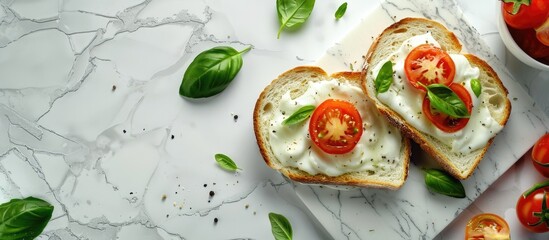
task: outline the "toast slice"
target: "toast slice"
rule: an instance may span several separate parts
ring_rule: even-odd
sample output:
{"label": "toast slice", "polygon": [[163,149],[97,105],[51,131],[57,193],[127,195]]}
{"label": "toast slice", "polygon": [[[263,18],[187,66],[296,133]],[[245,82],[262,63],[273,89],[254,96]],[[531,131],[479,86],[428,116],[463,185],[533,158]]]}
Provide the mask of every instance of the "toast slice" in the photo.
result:
{"label": "toast slice", "polygon": [[[330,76],[321,68],[309,66],[302,66],[290,70],[282,74],[263,90],[256,103],[253,118],[255,135],[260,152],[266,164],[294,181],[309,184],[336,185],[396,189],[402,186],[407,178],[410,152],[410,143],[408,139],[401,136],[399,131],[387,122],[379,113],[363,92],[361,85],[361,72],[346,72],[336,73]],[[274,119],[281,106],[284,94],[289,94],[292,100],[306,94],[310,84],[325,81],[333,81],[334,79],[338,82],[335,86],[347,84],[356,88],[359,92],[359,97],[369,109],[357,109],[360,111],[368,111],[370,117],[375,124],[366,127],[382,129],[389,132],[399,147],[396,158],[391,160],[391,165],[365,169],[360,167],[361,161],[356,169],[342,174],[332,175],[320,172],[310,174],[299,167],[286,164],[289,159],[278,159],[275,153],[277,145],[271,143],[271,138],[277,138],[272,128]],[[313,144],[307,133],[303,133],[302,139],[308,142],[309,150],[316,151],[322,151]],[[339,164],[315,158],[311,161],[317,161],[321,164],[333,166]],[[387,163],[386,158],[368,159],[368,161]],[[343,161],[350,161],[353,159],[344,159],[346,155],[342,155],[336,162]],[[308,127],[310,117],[300,127]],[[316,155],[324,156],[329,154],[320,152]],[[361,137],[365,137],[366,130]],[[362,143],[359,143],[355,149]]]}
{"label": "toast slice", "polygon": [[[404,135],[414,140],[425,151],[431,155],[445,170],[458,179],[465,179],[470,176],[483,157],[494,138],[489,139],[483,147],[466,154],[454,152],[450,147],[431,135],[421,131],[407,122],[404,117],[377,98],[374,83],[376,77],[373,69],[379,64],[400,48],[404,41],[414,36],[430,32],[433,38],[440,44],[442,49],[451,54],[457,54],[461,52],[461,45],[454,34],[439,23],[428,19],[412,18],[406,18],[390,26],[384,30],[371,46],[366,56],[363,72],[363,87],[365,92],[374,102],[379,111],[395,126],[401,130]],[[478,100],[480,108],[487,108],[491,117],[502,126],[506,125],[511,109],[511,104],[507,97],[508,93],[495,71],[484,61],[472,54],[463,54],[471,66],[479,69],[479,80],[483,89]],[[404,82],[408,83],[404,75]]]}

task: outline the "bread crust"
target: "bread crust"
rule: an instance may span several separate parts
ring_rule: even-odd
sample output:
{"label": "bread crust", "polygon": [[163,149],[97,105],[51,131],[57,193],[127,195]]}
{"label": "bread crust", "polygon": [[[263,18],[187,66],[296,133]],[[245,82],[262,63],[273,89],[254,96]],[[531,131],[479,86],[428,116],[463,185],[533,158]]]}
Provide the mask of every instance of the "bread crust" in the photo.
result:
{"label": "bread crust", "polygon": [[[253,119],[254,125],[254,131],[259,150],[266,164],[270,167],[278,171],[289,178],[295,181],[307,184],[338,185],[345,186],[368,187],[378,188],[397,189],[401,187],[406,181],[408,174],[408,170],[411,148],[409,140],[403,137],[402,143],[403,159],[401,159],[402,163],[402,172],[403,178],[398,182],[381,181],[374,179],[369,179],[359,178],[348,173],[338,176],[329,176],[322,174],[311,175],[303,171],[293,167],[286,167],[277,165],[276,160],[272,154],[268,140],[268,135],[263,132],[261,128],[266,126],[262,126],[262,108],[266,107],[267,96],[273,89],[283,87],[284,83],[282,79],[305,72],[322,76],[320,79],[334,78],[340,80],[345,80],[356,83],[357,86],[360,86],[362,82],[360,72],[343,72],[335,73],[330,76],[321,68],[312,66],[300,66],[287,71],[283,73],[274,80],[263,90],[255,104]],[[316,82],[318,79],[314,79]]]}
{"label": "bread crust", "polygon": [[[449,154],[438,150],[428,135],[422,133],[412,126],[407,123],[400,115],[379,101],[368,86],[368,81],[372,81],[375,79],[367,76],[369,69],[375,67],[372,63],[372,58],[377,51],[381,41],[388,34],[392,34],[403,26],[413,23],[429,25],[443,30],[442,32],[447,39],[444,40],[454,46],[444,45],[440,46],[447,51],[457,53],[461,52],[461,45],[455,35],[449,31],[440,23],[426,19],[416,18],[406,18],[393,24],[383,31],[373,43],[368,51],[362,74],[363,83],[362,84],[363,90],[370,98],[374,99],[375,104],[378,109],[387,119],[392,125],[396,127],[406,136],[410,138],[414,141],[426,152],[432,156],[439,163],[442,168],[455,177],[462,180],[471,176],[483,157],[494,138],[491,138],[484,147],[470,153],[475,154],[475,158],[470,162],[469,171],[460,171],[454,164]],[[471,54],[464,54],[471,64],[484,71],[495,79],[494,83],[496,84],[500,94],[504,95],[504,108],[502,118],[498,121],[501,125],[505,125],[509,117],[511,109],[511,104],[507,97],[508,92],[499,78],[496,72],[483,60]],[[433,36],[438,42],[437,37]]]}

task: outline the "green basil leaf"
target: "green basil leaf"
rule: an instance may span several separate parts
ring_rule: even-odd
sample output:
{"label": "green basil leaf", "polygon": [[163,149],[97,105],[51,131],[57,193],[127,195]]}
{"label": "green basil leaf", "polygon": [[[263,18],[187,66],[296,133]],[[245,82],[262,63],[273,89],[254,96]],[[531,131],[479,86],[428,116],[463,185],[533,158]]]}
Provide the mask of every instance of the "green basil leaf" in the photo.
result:
{"label": "green basil leaf", "polygon": [[443,171],[435,169],[426,169],[425,172],[425,183],[430,191],[442,194],[448,196],[458,198],[465,198],[466,196],[464,188],[460,181],[454,178]]}
{"label": "green basil leaf", "polygon": [[428,89],[427,95],[430,101],[431,106],[437,110],[450,116],[457,118],[469,118],[470,116],[467,108],[462,100],[448,87],[444,85],[440,84],[432,84],[426,87],[427,91]]}
{"label": "green basil leaf", "polygon": [[335,18],[338,20],[342,17],[343,17],[346,11],[347,7],[347,2],[346,2],[342,4],[341,4],[337,10],[336,10],[335,14]]}
{"label": "green basil leaf", "polygon": [[391,85],[393,81],[393,64],[391,61],[387,61],[387,62],[383,64],[374,82],[375,90],[376,90],[376,94],[381,93],[388,91],[388,90]]}
{"label": "green basil leaf", "polygon": [[315,106],[311,105],[306,105],[308,106],[303,106],[282,122],[283,125],[293,125],[301,122],[309,118],[310,116],[313,112],[315,108]]}
{"label": "green basil leaf", "polygon": [[11,240],[33,239],[41,234],[43,230],[46,226],[52,215],[54,207],[46,201],[32,197],[30,197],[23,199],[13,199],[6,203],[0,204],[0,239]]}
{"label": "green basil leaf", "polygon": [[477,79],[473,79],[470,81],[470,85],[472,90],[477,98],[480,96],[482,88],[479,80]]}
{"label": "green basil leaf", "polygon": [[179,91],[180,95],[192,98],[203,98],[212,96],[217,94],[224,90],[231,82],[240,70],[242,66],[242,54],[250,50],[251,46],[240,52],[231,47],[225,46],[220,46],[205,51],[197,55],[186,70],[181,83]]}
{"label": "green basil leaf", "polygon": [[289,28],[296,27],[304,23],[309,17],[314,7],[315,0],[277,0],[277,6],[278,18],[281,25],[278,31],[277,38],[280,38],[280,34],[284,28]]}
{"label": "green basil leaf", "polygon": [[271,212],[270,214],[269,212],[269,221],[270,219],[272,233],[275,238],[275,240],[291,240],[292,238],[292,228],[290,222],[282,215]]}
{"label": "green basil leaf", "polygon": [[226,170],[232,171],[236,171],[238,168],[235,162],[229,157],[223,154],[215,154],[215,156],[214,157],[219,166]]}

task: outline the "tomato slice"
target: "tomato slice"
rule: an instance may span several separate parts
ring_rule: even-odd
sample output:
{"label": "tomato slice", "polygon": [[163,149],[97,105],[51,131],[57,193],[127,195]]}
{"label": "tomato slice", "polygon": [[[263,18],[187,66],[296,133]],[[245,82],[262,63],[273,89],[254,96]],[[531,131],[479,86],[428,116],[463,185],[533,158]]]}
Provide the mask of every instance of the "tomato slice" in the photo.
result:
{"label": "tomato slice", "polygon": [[465,240],[496,239],[510,239],[510,230],[508,225],[506,221],[499,216],[494,214],[488,213],[483,213],[473,217],[466,225],[465,234]]}
{"label": "tomato slice", "polygon": [[539,41],[546,46],[549,46],[549,19],[548,17],[544,24],[537,28],[536,29],[536,36]]}
{"label": "tomato slice", "polygon": [[544,176],[548,178],[549,178],[549,134],[546,134],[540,138],[535,144],[532,151],[532,158],[534,167]]}
{"label": "tomato slice", "polygon": [[363,132],[362,121],[360,114],[352,103],[342,100],[328,99],[319,105],[312,114],[309,126],[309,133],[316,146],[317,146],[325,152],[331,154],[342,154],[350,152],[357,144]]}
{"label": "tomato slice", "polygon": [[[445,132],[451,133],[460,130],[465,127],[469,120],[469,118],[455,118],[440,112],[435,109],[431,107],[430,101],[426,95],[423,101],[422,109],[427,118],[438,128]],[[452,84],[448,87],[453,90],[456,94],[464,103],[467,109],[470,114],[472,110],[472,100],[470,95],[468,91],[460,84]]]}
{"label": "tomato slice", "polygon": [[455,64],[448,53],[437,47],[427,44],[422,44],[413,49],[408,55],[405,60],[404,67],[406,76],[411,84],[416,88],[425,91],[424,87],[419,84],[428,85],[435,83],[443,84],[449,86],[452,82],[455,75]]}

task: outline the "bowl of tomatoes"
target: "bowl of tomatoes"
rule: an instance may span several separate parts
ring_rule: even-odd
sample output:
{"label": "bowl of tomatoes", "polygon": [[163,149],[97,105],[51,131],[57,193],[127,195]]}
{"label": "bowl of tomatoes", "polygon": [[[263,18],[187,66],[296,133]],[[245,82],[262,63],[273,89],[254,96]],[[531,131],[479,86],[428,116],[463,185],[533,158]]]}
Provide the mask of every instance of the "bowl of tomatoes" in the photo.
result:
{"label": "bowl of tomatoes", "polygon": [[498,15],[498,27],[501,38],[509,51],[518,59],[524,63],[534,68],[546,71],[549,71],[549,0],[502,0],[500,9],[497,11]]}

